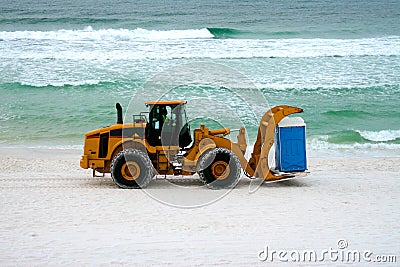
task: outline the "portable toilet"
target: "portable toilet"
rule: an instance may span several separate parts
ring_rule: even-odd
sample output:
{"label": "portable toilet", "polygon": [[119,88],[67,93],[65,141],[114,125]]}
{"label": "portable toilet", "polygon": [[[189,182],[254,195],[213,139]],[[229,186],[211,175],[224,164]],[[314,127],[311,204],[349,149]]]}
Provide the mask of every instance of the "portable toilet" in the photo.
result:
{"label": "portable toilet", "polygon": [[304,121],[301,117],[286,117],[277,125],[275,133],[275,154],[276,168],[280,171],[285,172],[289,172],[304,171],[307,169],[306,154],[306,142],[305,127],[306,125]]}

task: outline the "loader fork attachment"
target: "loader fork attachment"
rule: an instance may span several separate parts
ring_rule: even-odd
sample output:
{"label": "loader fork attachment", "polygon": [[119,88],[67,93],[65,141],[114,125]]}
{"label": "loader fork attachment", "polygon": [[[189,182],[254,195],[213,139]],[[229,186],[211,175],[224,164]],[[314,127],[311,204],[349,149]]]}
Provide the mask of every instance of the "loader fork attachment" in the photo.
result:
{"label": "loader fork attachment", "polygon": [[301,113],[303,110],[300,108],[284,105],[280,105],[272,108],[264,114],[260,122],[260,125],[258,130],[257,139],[254,145],[253,151],[246,170],[252,170],[248,173],[255,177],[262,178],[267,181],[280,179],[290,177],[290,174],[276,175],[272,172],[271,172],[268,161],[268,155],[271,148],[274,143],[275,128],[279,123],[282,119],[289,115],[296,113]]}

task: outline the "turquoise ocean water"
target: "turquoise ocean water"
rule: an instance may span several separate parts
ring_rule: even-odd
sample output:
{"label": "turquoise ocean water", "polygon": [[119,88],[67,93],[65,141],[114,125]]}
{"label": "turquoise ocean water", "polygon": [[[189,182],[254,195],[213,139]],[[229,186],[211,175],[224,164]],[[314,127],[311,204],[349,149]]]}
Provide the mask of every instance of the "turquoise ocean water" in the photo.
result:
{"label": "turquoise ocean water", "polygon": [[[1,0],[0,8],[0,146],[78,148],[82,146],[83,134],[87,131],[114,123],[116,118],[114,104],[119,101],[125,108],[136,89],[159,72],[176,65],[198,61],[222,64],[237,70],[251,79],[262,92],[271,106],[282,104],[301,106],[305,111],[301,116],[307,121],[308,154],[312,156],[400,156],[400,4],[399,0],[377,1],[358,0],[350,1],[307,0],[301,1],[239,1],[235,0],[217,1],[103,1],[46,1],[19,1]],[[247,126],[250,141],[254,141],[258,124],[250,122]],[[182,98],[190,98],[193,90],[182,91]],[[211,104],[208,108],[211,114],[215,111]]]}

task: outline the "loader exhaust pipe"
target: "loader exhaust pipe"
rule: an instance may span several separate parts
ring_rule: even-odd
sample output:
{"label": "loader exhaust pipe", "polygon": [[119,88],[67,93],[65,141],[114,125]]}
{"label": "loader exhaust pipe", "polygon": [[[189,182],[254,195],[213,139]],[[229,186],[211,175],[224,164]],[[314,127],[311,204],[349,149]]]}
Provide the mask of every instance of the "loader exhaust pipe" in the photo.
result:
{"label": "loader exhaust pipe", "polygon": [[122,108],[120,104],[118,103],[116,103],[117,115],[117,124],[123,124],[122,113]]}

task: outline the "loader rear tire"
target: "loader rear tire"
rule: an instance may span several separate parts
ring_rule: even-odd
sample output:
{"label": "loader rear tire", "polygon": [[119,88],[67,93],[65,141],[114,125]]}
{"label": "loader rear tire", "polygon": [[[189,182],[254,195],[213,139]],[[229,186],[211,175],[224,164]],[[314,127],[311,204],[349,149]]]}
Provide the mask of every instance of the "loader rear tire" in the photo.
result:
{"label": "loader rear tire", "polygon": [[135,149],[127,149],[120,152],[116,155],[112,161],[110,168],[111,176],[115,184],[121,188],[132,189],[132,188],[136,189],[145,188],[150,182],[154,176],[154,168],[151,161],[146,153],[142,151]]}
{"label": "loader rear tire", "polygon": [[227,149],[223,148],[215,148],[207,151],[201,156],[198,162],[198,173],[202,181],[211,189],[229,189],[234,188],[237,184],[240,178],[241,170],[241,166],[239,161],[236,155],[231,151]]}

